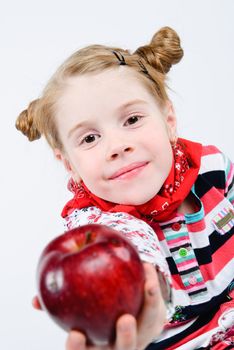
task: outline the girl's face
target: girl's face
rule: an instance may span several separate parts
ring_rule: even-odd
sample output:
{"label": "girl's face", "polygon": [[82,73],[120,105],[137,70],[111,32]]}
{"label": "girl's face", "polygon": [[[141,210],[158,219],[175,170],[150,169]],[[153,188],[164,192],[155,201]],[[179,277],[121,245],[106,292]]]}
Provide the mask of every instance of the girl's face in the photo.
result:
{"label": "girl's face", "polygon": [[78,181],[82,179],[91,192],[103,199],[120,204],[138,205],[146,202],[158,193],[169,173],[172,165],[172,151],[170,141],[174,139],[176,130],[176,119],[171,105],[169,101],[162,112],[155,99],[146,88],[135,72],[125,66],[120,66],[115,69],[107,70],[101,73],[86,75],[70,78],[67,82],[64,92],[57,104],[56,115],[56,120],[60,137],[64,147],[64,153],[55,149],[56,156],[62,161],[74,180]]}

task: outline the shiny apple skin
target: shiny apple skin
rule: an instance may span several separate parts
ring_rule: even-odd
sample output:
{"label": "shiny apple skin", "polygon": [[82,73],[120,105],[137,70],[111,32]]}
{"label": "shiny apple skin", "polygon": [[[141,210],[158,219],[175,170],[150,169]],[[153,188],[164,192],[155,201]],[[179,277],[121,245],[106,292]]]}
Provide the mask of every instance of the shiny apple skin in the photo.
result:
{"label": "shiny apple skin", "polygon": [[136,249],[122,234],[104,225],[90,224],[73,229],[61,235],[48,244],[40,258],[37,271],[38,291],[39,300],[42,306],[49,314],[56,323],[66,330],[79,330],[85,334],[89,344],[104,345],[113,343],[115,336],[115,328],[116,320],[123,314],[127,313],[137,317],[142,307],[145,276],[143,266]]}

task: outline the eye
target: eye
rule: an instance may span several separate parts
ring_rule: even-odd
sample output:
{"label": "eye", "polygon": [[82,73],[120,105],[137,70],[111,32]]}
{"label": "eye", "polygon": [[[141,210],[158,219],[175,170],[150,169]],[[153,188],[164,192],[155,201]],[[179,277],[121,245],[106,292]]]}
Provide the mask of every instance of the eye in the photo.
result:
{"label": "eye", "polygon": [[134,116],[129,117],[125,123],[123,124],[126,125],[132,125],[137,123],[142,117],[137,115],[132,115]]}
{"label": "eye", "polygon": [[94,142],[101,136],[94,134],[90,134],[86,136],[82,139],[81,144],[89,144]]}

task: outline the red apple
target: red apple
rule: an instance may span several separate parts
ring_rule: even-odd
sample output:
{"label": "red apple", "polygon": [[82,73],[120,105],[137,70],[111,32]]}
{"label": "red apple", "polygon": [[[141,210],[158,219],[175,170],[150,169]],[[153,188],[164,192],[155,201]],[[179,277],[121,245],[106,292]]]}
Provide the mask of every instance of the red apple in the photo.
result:
{"label": "red apple", "polygon": [[133,245],[118,232],[104,225],[90,224],[70,230],[53,240],[44,250],[39,261],[37,275],[39,300],[43,309],[47,311],[54,321],[66,330],[79,330],[85,334],[89,344],[104,345],[114,342],[116,321],[122,314],[129,313],[137,318],[143,302],[144,276],[144,269],[137,251]]}

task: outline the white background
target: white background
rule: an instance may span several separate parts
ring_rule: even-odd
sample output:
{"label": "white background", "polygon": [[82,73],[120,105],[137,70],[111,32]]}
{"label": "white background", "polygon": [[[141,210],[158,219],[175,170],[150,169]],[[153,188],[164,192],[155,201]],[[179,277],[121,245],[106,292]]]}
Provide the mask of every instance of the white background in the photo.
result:
{"label": "white background", "polygon": [[1,125],[0,129],[1,163],[1,197],[0,294],[0,348],[6,350],[19,350],[64,349],[66,334],[55,325],[45,313],[34,311],[31,306],[31,298],[36,292],[35,272],[39,255],[45,245],[54,237],[63,231],[60,211],[70,195],[66,189],[67,176],[62,166],[57,163],[45,141],[41,140],[31,143],[14,128],[15,118],[28,104],[31,100],[38,97],[49,77],[63,60],[78,48],[93,43],[116,45],[133,50],[149,41],[156,30],[165,25],[173,27],[180,35],[185,53],[183,61],[173,68],[169,76],[169,85],[172,89],[170,96],[174,102],[178,118],[180,136],[207,143],[214,143],[233,159],[234,155],[233,143],[234,55],[234,0],[156,0],[148,1],[106,0],[90,1],[69,0],[9,1],[0,4],[0,81]]}

